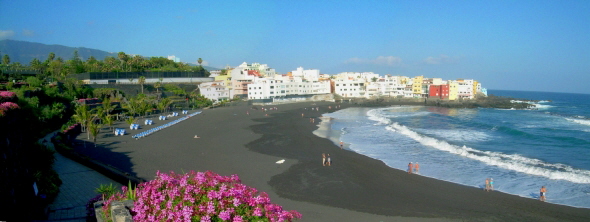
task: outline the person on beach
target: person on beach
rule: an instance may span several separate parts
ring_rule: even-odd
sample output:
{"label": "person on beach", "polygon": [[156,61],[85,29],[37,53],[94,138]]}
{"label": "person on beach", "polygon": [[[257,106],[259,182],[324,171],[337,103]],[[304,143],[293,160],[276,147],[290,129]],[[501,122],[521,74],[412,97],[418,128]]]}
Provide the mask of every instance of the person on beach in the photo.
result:
{"label": "person on beach", "polygon": [[414,173],[416,173],[416,175],[419,171],[420,167],[417,161],[414,165]]}
{"label": "person on beach", "polygon": [[489,189],[490,183],[488,182],[490,182],[489,178],[486,178],[485,181],[485,191],[488,191],[489,193]]}
{"label": "person on beach", "polygon": [[302,113],[301,116],[304,117],[304,113]]}
{"label": "person on beach", "polygon": [[249,111],[247,111],[247,115],[249,115]]}
{"label": "person on beach", "polygon": [[543,187],[540,190],[540,201],[546,202],[544,201],[546,201],[546,193],[547,191],[545,186],[541,186]]}
{"label": "person on beach", "polygon": [[327,154],[327,165],[330,166],[331,166],[331,161],[330,154]]}
{"label": "person on beach", "polygon": [[195,135],[194,138],[201,138],[199,136]]}
{"label": "person on beach", "polygon": [[322,165],[325,166],[326,164],[326,157],[325,153],[322,153]]}
{"label": "person on beach", "polygon": [[341,149],[343,149],[343,142],[341,140],[340,145]]}
{"label": "person on beach", "polygon": [[493,178],[490,178],[489,183],[489,190],[494,191],[494,183]]}
{"label": "person on beach", "polygon": [[413,163],[411,161],[408,165],[408,174],[412,174],[413,167]]}

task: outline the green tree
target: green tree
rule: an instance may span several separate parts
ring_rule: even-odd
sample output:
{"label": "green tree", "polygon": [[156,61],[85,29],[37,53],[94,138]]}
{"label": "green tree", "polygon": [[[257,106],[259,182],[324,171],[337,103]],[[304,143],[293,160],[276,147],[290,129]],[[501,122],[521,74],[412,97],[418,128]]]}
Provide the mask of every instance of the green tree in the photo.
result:
{"label": "green tree", "polygon": [[137,98],[131,98],[127,100],[124,105],[124,108],[127,109],[128,114],[129,114],[133,117],[137,114],[138,114],[141,108],[141,100]]}
{"label": "green tree", "polygon": [[88,130],[90,134],[91,134],[93,138],[93,142],[95,147],[97,146],[96,143],[97,137],[100,132],[102,125],[97,123],[94,121],[90,121],[88,126]]}
{"label": "green tree", "polygon": [[207,98],[202,95],[197,95],[194,100],[195,105],[197,108],[201,108],[210,106],[214,103],[209,99]]}
{"label": "green tree", "polygon": [[140,76],[138,79],[138,83],[142,86],[141,87],[142,94],[144,94],[144,90],[145,78],[144,76]]}
{"label": "green tree", "polygon": [[157,109],[160,110],[161,113],[164,113],[167,109],[172,103],[172,100],[169,98],[162,98],[157,104]]}
{"label": "green tree", "polygon": [[373,83],[374,82],[375,82],[379,79],[376,77],[374,77],[371,79]]}
{"label": "green tree", "polygon": [[49,52],[48,59],[47,57],[48,62],[53,61],[55,58],[55,53],[51,52],[50,54]]}
{"label": "green tree", "polygon": [[26,82],[29,86],[30,87],[34,88],[41,87],[43,83],[43,81],[35,77],[29,77],[25,80]]}
{"label": "green tree", "polygon": [[[87,105],[78,105],[75,110],[75,114],[73,116],[74,119],[81,124],[82,130],[84,132],[91,121],[92,121],[93,117]],[[90,139],[90,135],[88,132],[88,139]]]}
{"label": "green tree", "polygon": [[159,92],[159,88],[162,87],[162,83],[159,81],[154,84],[154,88],[156,88],[157,92]]}
{"label": "green tree", "polygon": [[131,116],[129,117],[125,120],[126,123],[130,125],[134,123],[136,120],[134,117]]}
{"label": "green tree", "polygon": [[199,65],[200,67],[203,61],[202,58],[198,58],[198,61],[197,61]]}
{"label": "green tree", "polygon": [[108,126],[110,131],[111,129],[112,131],[112,125],[114,124],[114,120],[112,115],[106,115],[102,120],[102,122]]}
{"label": "green tree", "polygon": [[8,54],[5,54],[2,59],[2,64],[7,65],[11,64],[10,63],[10,58]]}

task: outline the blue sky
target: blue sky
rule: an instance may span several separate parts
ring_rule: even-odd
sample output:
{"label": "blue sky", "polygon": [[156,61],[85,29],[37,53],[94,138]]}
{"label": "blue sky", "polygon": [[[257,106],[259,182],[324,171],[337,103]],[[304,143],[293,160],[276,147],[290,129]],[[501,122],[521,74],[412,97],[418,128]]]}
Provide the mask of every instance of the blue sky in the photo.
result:
{"label": "blue sky", "polygon": [[0,39],[11,39],[76,47],[83,47],[148,56],[176,55],[181,61],[195,63],[200,56],[212,67],[236,66],[243,62],[266,63],[282,74],[300,67],[320,69],[321,73],[332,74],[349,71],[412,76],[421,75],[446,79],[476,79],[489,89],[590,93],[590,1],[565,1],[524,0],[502,1],[306,1],[129,1],[14,1],[0,0]]}

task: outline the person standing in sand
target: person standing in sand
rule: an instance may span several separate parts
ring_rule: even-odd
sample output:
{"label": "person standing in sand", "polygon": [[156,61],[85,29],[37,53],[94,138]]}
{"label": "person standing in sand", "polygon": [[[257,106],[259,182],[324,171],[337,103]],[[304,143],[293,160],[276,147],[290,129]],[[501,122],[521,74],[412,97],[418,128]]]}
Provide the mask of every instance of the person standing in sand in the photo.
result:
{"label": "person standing in sand", "polygon": [[546,201],[546,193],[547,191],[545,186],[541,186],[543,187],[540,190],[540,201],[546,202],[544,201]]}
{"label": "person standing in sand", "polygon": [[331,159],[330,154],[327,154],[327,165],[330,166],[331,166]]}
{"label": "person standing in sand", "polygon": [[485,181],[485,191],[488,191],[489,193],[489,183],[490,185],[489,181],[490,182],[489,178],[486,178]]}
{"label": "person standing in sand", "polygon": [[417,161],[414,165],[414,173],[417,173],[415,174],[419,173],[420,166],[419,165]]}
{"label": "person standing in sand", "polygon": [[326,157],[325,153],[322,153],[322,165],[325,166],[326,164]]}
{"label": "person standing in sand", "polygon": [[494,183],[493,178],[490,178],[489,183],[489,190],[494,191]]}
{"label": "person standing in sand", "polygon": [[343,149],[343,142],[341,140],[340,145],[341,149]]}
{"label": "person standing in sand", "polygon": [[411,161],[408,165],[408,174],[412,174],[413,167],[413,163]]}

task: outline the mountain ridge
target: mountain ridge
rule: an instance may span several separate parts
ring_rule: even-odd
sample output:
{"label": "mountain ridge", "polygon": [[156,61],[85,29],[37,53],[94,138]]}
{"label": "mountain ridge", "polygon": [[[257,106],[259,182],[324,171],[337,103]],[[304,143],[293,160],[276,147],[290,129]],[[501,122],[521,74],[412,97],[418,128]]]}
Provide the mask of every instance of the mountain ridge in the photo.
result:
{"label": "mountain ridge", "polygon": [[[56,58],[60,57],[65,60],[69,60],[73,58],[74,54],[74,51],[78,50],[78,54],[82,60],[85,60],[92,56],[98,60],[102,60],[108,56],[117,57],[117,53],[113,53],[97,49],[93,49],[84,47],[73,47],[55,44],[50,45],[41,43],[32,42],[6,39],[4,40],[0,40],[0,56],[9,55],[11,63],[15,63],[18,62],[24,65],[28,65],[35,57],[41,61],[45,61],[50,53],[53,52]],[[204,66],[202,67],[208,70],[220,70],[219,68]]]}

